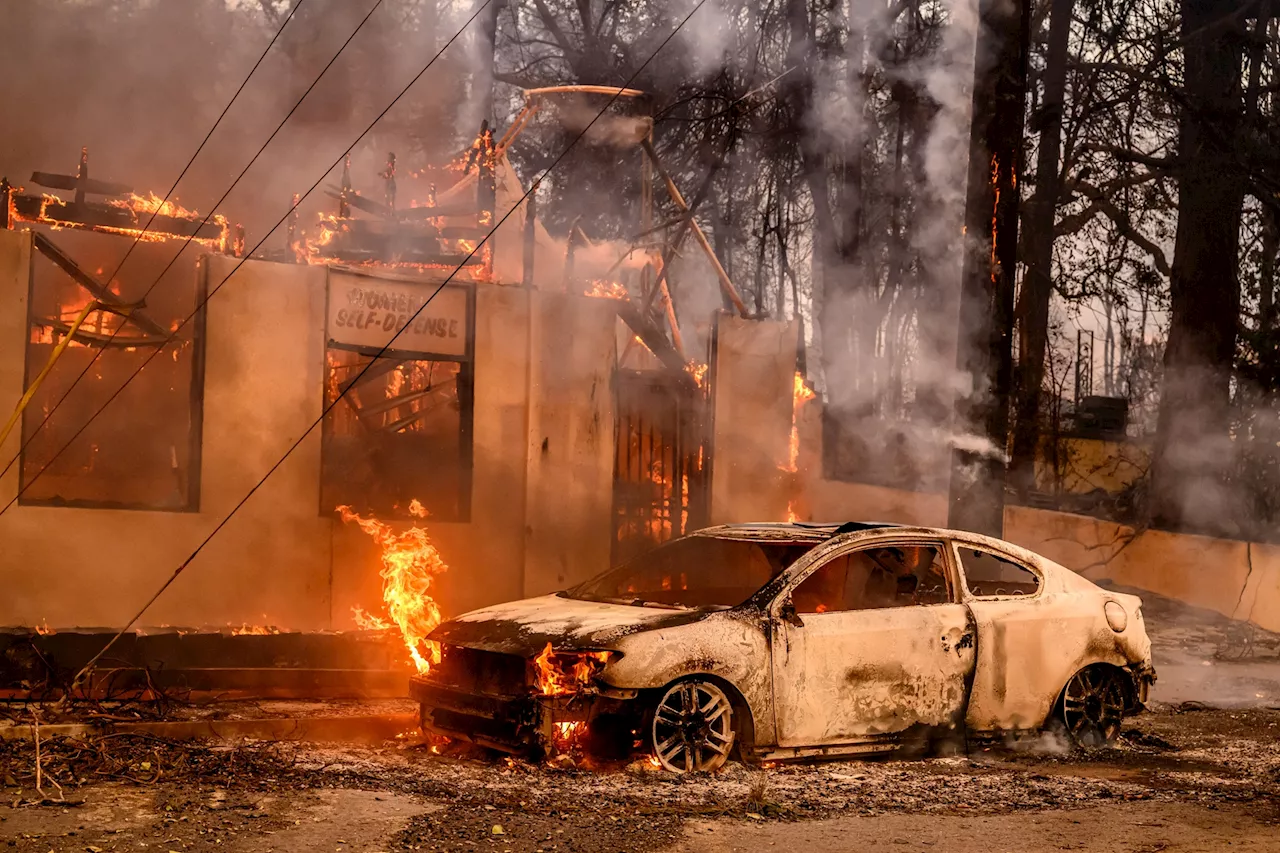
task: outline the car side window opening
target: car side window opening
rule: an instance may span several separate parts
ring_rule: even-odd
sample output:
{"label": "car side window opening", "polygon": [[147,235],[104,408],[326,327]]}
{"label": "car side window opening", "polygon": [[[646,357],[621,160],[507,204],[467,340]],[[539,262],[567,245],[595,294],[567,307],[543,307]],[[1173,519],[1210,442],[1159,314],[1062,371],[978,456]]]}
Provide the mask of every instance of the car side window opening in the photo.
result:
{"label": "car side window opening", "polygon": [[1014,595],[1035,595],[1040,589],[1040,578],[1032,571],[1010,560],[985,551],[961,546],[957,548],[960,555],[960,561],[968,588],[972,595],[979,597]]}
{"label": "car side window opening", "polygon": [[893,545],[875,547],[837,556],[819,568],[793,590],[791,598],[797,613],[811,614],[945,603],[950,601],[945,564],[940,546]]}

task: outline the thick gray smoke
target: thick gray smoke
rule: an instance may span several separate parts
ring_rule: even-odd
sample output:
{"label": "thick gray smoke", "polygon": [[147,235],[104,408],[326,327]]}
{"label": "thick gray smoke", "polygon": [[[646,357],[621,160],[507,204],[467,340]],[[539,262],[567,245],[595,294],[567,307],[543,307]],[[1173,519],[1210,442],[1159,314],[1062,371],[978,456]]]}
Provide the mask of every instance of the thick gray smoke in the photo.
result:
{"label": "thick gray smoke", "polygon": [[[0,71],[11,84],[0,89],[0,108],[9,118],[0,157],[0,173],[23,186],[34,170],[74,173],[81,145],[89,148],[92,175],[164,195],[287,15],[286,4],[228,3],[224,0],[162,0],[124,4],[95,0],[26,0],[0,5],[0,30],[6,33],[7,48],[0,53]],[[250,247],[288,212],[293,194],[305,192],[465,19],[425,18],[427,5],[385,0],[217,211],[246,226]],[[206,214],[355,29],[376,0],[306,0],[174,193],[184,206]],[[465,89],[445,84],[467,61],[460,46],[439,62],[353,152],[353,180],[365,195],[382,198],[379,173],[393,150],[404,168],[462,144],[453,122]],[[320,211],[333,212],[334,202],[322,196],[323,185],[302,208],[304,226]]]}

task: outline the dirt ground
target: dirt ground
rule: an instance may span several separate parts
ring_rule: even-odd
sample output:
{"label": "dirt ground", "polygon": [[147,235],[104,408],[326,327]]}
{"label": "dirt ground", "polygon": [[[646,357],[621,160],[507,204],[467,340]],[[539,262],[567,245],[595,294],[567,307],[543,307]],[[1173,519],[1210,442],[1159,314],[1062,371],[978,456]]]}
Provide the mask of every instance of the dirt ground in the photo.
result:
{"label": "dirt ground", "polygon": [[[41,794],[35,790],[35,752],[31,741],[0,741],[0,852],[235,851],[503,851],[507,853],[623,853],[787,850],[984,852],[1280,850],[1280,638],[1264,637],[1247,661],[1223,661],[1214,656],[1226,620],[1145,595],[1159,675],[1150,712],[1129,720],[1116,746],[1091,752],[1071,751],[1047,738],[1026,749],[988,748],[957,757],[775,766],[754,770],[734,763],[715,774],[678,777],[655,771],[647,761],[599,768],[537,765],[446,749],[442,755],[412,732],[380,745],[331,747],[274,743],[175,743],[139,733],[43,741]],[[227,716],[267,717],[300,713],[299,703],[262,703],[200,711]],[[317,703],[310,713],[344,713],[332,703]],[[382,703],[377,712],[404,712],[404,703]],[[370,705],[356,704],[349,713],[369,712]]]}

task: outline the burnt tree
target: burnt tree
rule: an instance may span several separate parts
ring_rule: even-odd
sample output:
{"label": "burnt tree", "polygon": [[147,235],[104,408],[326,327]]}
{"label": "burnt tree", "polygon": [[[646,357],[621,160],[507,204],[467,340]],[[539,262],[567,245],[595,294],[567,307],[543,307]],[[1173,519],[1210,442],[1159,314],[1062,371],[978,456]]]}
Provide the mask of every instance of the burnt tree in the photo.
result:
{"label": "burnt tree", "polygon": [[1040,434],[1040,407],[1048,335],[1050,302],[1053,290],[1052,273],[1055,215],[1062,188],[1060,157],[1068,59],[1068,46],[1075,0],[1052,0],[1041,105],[1032,119],[1033,127],[1039,134],[1034,191],[1028,201],[1023,220],[1023,243],[1024,279],[1017,306],[1019,332],[1017,388],[1010,475],[1013,484],[1023,498],[1035,485],[1035,463]]}
{"label": "burnt tree", "polygon": [[965,218],[965,244],[957,341],[957,369],[970,380],[956,399],[956,441],[952,452],[948,526],[997,536],[1002,534],[1007,440],[1012,369],[1012,336],[1018,228],[1018,176],[1023,139],[1028,47],[1031,13],[1029,0],[980,0]]}
{"label": "burnt tree", "polygon": [[1239,162],[1237,146],[1243,123],[1242,71],[1245,31],[1239,0],[1185,0],[1181,3],[1184,70],[1178,149],[1178,218],[1170,283],[1171,313],[1152,471],[1151,522],[1158,527],[1222,533],[1236,530],[1237,502],[1232,495],[1229,480],[1234,458],[1234,443],[1230,434],[1231,379],[1241,305],[1238,259],[1246,175]]}

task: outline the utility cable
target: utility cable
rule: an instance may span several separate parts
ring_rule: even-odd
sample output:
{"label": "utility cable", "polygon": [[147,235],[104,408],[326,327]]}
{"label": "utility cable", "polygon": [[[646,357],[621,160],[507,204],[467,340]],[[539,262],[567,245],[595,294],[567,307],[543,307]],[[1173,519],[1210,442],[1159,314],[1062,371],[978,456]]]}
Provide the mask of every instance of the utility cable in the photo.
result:
{"label": "utility cable", "polygon": [[[199,554],[326,417],[329,413],[387,351],[399,336],[415,322],[417,318],[452,279],[491,238],[498,228],[524,203],[620,96],[682,29],[696,12],[705,4],[706,0],[699,0],[675,28],[634,72],[593,118],[575,137],[500,219],[489,230],[396,332],[369,361],[323,409],[320,415],[237,503],[138,611],[77,674],[72,686],[77,685],[120,637],[129,630],[195,559]],[[491,0],[486,0],[464,26],[468,25]],[[239,266],[238,264],[227,277],[231,276]]]}
{"label": "utility cable", "polygon": [[[377,0],[359,24],[299,98],[273,131],[218,200],[214,204],[197,227],[193,230],[193,234],[188,236],[181,246],[156,278],[139,299],[134,301],[140,304],[145,304],[146,299],[164,278],[193,240],[196,233],[211,220],[218,207],[222,204],[264,152],[292,116],[336,61],[374,13],[382,4],[384,0]],[[56,402],[45,414],[43,419],[21,445],[17,453],[6,465],[0,473],[0,479],[10,470],[16,461],[20,459],[27,448],[39,432],[50,420],[62,404],[70,395],[96,362],[125,327],[125,323],[121,322],[112,332],[109,338],[98,347],[96,352],[82,371],[59,398]],[[115,277],[138,241],[140,234],[115,270],[108,282]],[[157,353],[175,339],[177,335],[172,335],[157,347]],[[294,7],[289,15],[290,19],[305,0],[299,0],[298,5]],[[53,459],[62,453],[66,448],[65,446],[54,455]],[[9,508],[12,502],[0,511],[0,515]],[[27,483],[20,491],[19,496],[26,490]],[[44,469],[43,467],[32,480],[36,479]],[[156,213],[152,213],[153,220]],[[185,176],[186,169],[182,172]],[[173,185],[176,189],[177,182]],[[188,162],[188,168],[192,165]],[[245,83],[249,82],[247,77]],[[229,103],[227,109],[231,108]],[[52,462],[52,458],[48,461]]]}

